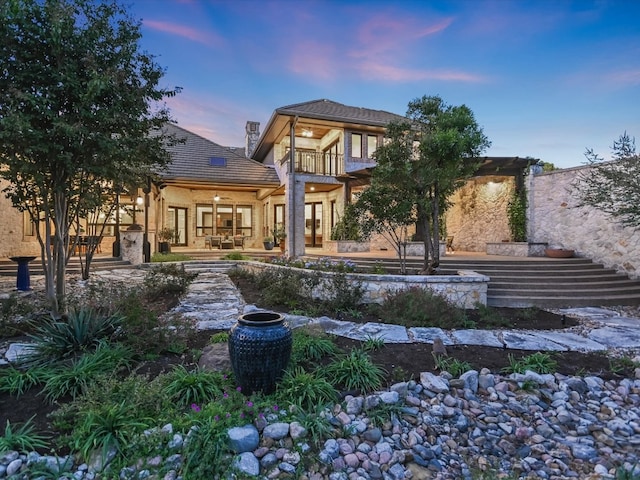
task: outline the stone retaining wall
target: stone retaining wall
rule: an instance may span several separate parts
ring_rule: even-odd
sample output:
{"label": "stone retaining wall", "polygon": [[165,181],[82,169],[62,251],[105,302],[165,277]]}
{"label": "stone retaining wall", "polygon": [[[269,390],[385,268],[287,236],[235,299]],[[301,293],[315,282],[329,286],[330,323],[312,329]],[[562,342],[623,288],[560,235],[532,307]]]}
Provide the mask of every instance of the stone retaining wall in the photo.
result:
{"label": "stone retaining wall", "polygon": [[330,253],[349,253],[370,252],[370,241],[358,241],[342,240],[338,241],[332,240],[328,240],[323,242],[323,249]]}
{"label": "stone retaining wall", "polygon": [[[422,287],[427,288],[444,297],[450,302],[460,308],[469,309],[477,308],[478,304],[487,305],[487,292],[489,277],[470,271],[459,271],[457,275],[383,275],[350,273],[345,275],[347,279],[354,282],[360,282],[365,291],[362,303],[383,303],[387,294],[415,287]],[[261,271],[267,268],[291,268],[281,266],[249,261],[250,262],[238,262],[238,267],[254,273]],[[326,294],[321,287],[313,291],[314,298],[323,298]],[[314,271],[326,278],[333,276],[334,272],[320,272]],[[290,269],[301,272],[309,272],[302,269],[292,268]]]}
{"label": "stone retaining wall", "polygon": [[528,217],[529,240],[535,242],[548,242],[550,247],[576,250],[576,256],[586,257],[633,278],[640,278],[640,229],[636,230],[622,226],[612,217],[590,207],[580,206],[574,195],[575,188],[571,186],[581,171],[591,167],[583,166],[530,176],[529,189],[529,206]]}
{"label": "stone retaining wall", "polygon": [[545,250],[548,245],[546,242],[542,243],[520,242],[499,242],[495,243],[486,243],[486,251],[487,255],[498,255],[524,257],[541,257],[545,255]]}

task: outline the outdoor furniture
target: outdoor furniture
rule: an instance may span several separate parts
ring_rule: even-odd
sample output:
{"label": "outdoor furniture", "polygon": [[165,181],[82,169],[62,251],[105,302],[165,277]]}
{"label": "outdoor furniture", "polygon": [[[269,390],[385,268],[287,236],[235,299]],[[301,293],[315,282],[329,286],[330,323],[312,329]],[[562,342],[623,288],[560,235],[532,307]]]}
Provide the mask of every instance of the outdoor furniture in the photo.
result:
{"label": "outdoor furniture", "polygon": [[233,243],[234,247],[241,247],[244,251],[245,245],[244,246],[245,241],[245,237],[241,235],[237,235],[233,237]]}
{"label": "outdoor furniture", "polygon": [[234,244],[233,240],[222,240],[221,243],[221,248],[224,249],[233,249],[234,245]]}
{"label": "outdoor furniture", "polygon": [[211,236],[209,235],[205,237],[205,247],[212,249],[213,247],[217,247],[219,249],[223,248],[222,247],[222,237],[218,236]]}
{"label": "outdoor furniture", "polygon": [[447,236],[446,241],[446,252],[449,252],[454,253],[455,251],[453,247],[454,236]]}

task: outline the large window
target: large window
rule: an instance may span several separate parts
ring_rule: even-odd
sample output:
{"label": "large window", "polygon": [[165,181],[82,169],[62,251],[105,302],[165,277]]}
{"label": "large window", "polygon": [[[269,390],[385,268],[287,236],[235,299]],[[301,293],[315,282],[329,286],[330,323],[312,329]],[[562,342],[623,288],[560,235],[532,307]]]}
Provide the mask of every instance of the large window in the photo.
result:
{"label": "large window", "polygon": [[351,136],[351,158],[362,158],[362,134],[352,133]]}
{"label": "large window", "polygon": [[216,205],[216,234],[220,235],[231,236],[233,235],[233,205]]}
{"label": "large window", "polygon": [[235,235],[242,235],[248,237],[252,236],[252,206],[236,206],[235,223]]}
{"label": "large window", "polygon": [[196,205],[196,236],[200,236],[211,235],[214,233],[213,228],[213,205]]}
{"label": "large window", "polygon": [[196,236],[217,235],[227,236],[240,235],[248,237],[253,237],[253,221],[252,206],[248,205],[213,205],[201,204],[196,206]]}
{"label": "large window", "polygon": [[373,156],[378,146],[378,137],[375,135],[368,135],[367,138],[367,158],[373,158]]}

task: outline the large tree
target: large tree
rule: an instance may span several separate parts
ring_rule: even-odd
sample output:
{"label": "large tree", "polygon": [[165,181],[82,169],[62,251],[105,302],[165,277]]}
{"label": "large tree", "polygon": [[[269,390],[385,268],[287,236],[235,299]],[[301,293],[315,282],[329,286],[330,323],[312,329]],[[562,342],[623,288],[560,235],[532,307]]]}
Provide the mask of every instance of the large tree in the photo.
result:
{"label": "large tree", "polygon": [[625,132],[614,143],[612,149],[612,160],[606,161],[591,149],[586,151],[587,164],[591,167],[582,171],[573,183],[575,195],[584,205],[591,206],[608,214],[620,221],[623,225],[635,228],[640,227],[640,155],[636,154],[635,138],[631,137]]}
{"label": "large tree", "polygon": [[[376,189],[382,186],[393,191],[401,205],[412,204],[412,214],[405,213],[407,222],[415,215],[416,234],[425,244],[423,273],[433,274],[439,265],[440,219],[449,205],[447,198],[476,171],[479,165],[478,158],[490,143],[475,119],[472,111],[466,106],[449,106],[439,96],[424,96],[408,103],[407,122],[389,124],[386,143],[376,151],[377,167],[373,170],[371,183]],[[398,222],[397,209],[391,209],[388,214]],[[369,214],[374,217],[381,214],[370,208]]]}
{"label": "large tree", "polygon": [[162,100],[177,93],[177,89],[161,88],[159,83],[164,73],[152,56],[140,49],[140,22],[131,18],[126,9],[114,1],[74,0],[5,0],[0,3],[0,157],[0,174],[11,183],[5,192],[15,207],[28,212],[36,227],[46,279],[46,291],[55,315],[64,307],[66,267],[72,246],[80,229],[80,220],[105,205],[112,204],[124,185],[143,183],[146,177],[170,160],[164,148],[165,135],[149,133],[160,130],[170,118]]}

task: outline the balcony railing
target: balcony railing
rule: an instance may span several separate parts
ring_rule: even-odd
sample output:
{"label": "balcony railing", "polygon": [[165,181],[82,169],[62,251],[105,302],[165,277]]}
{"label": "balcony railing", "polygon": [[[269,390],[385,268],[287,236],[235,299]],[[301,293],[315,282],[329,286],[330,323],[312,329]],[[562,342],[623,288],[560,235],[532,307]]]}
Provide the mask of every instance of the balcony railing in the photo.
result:
{"label": "balcony railing", "polygon": [[[321,175],[335,176],[344,173],[344,155],[325,152],[317,152],[295,151],[295,169],[296,173],[305,173]],[[288,151],[281,160],[283,164],[289,161],[289,154]]]}

